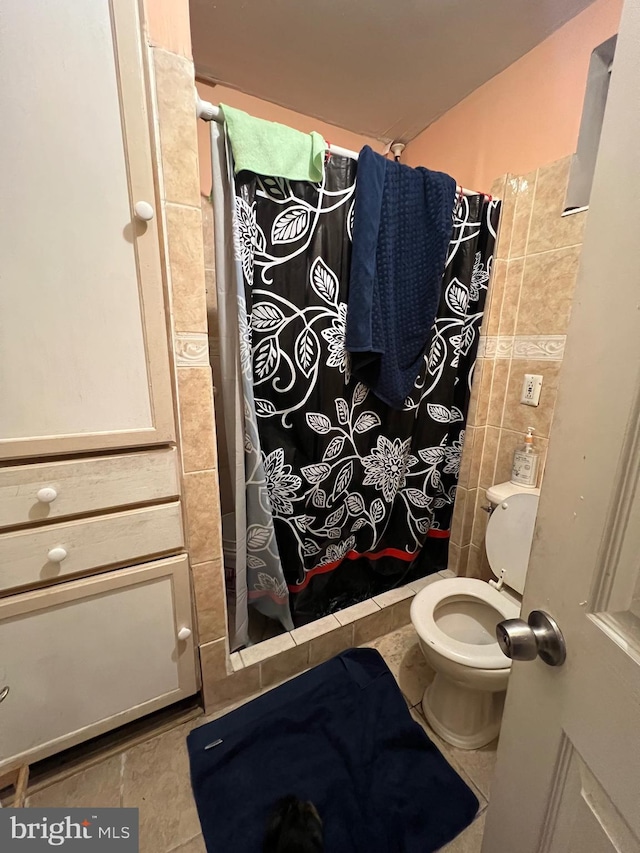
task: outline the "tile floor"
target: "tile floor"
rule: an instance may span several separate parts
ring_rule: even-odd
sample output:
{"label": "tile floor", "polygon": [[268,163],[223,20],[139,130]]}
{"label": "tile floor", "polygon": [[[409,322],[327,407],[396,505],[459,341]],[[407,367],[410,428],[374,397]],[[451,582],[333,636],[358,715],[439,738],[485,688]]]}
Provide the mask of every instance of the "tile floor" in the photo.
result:
{"label": "tile floor", "polygon": [[[130,806],[140,809],[140,853],[206,853],[191,792],[185,739],[188,731],[210,719],[200,716],[105,759],[30,794],[26,805],[37,806]],[[421,654],[414,631],[410,625],[367,644],[378,649],[396,678],[417,722],[421,724],[449,762],[473,789],[480,802],[479,814],[473,824],[445,848],[441,853],[479,853],[491,780],[496,754],[496,743],[477,751],[460,750],[445,744],[430,730],[421,714],[420,703],[424,689],[433,675]]]}

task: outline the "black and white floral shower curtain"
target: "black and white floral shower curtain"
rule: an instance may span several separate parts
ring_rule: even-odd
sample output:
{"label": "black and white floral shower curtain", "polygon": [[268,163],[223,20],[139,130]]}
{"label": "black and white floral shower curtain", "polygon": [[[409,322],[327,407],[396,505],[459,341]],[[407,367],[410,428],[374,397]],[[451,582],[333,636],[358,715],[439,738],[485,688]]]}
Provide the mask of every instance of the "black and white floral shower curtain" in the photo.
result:
{"label": "black and white floral shower curtain", "polygon": [[236,231],[246,293],[246,314],[241,310],[240,324],[242,372],[253,377],[253,395],[265,477],[265,500],[270,506],[294,624],[302,624],[421,575],[419,555],[428,537],[447,538],[453,510],[471,383],[499,216],[499,204],[476,196],[461,199],[456,210],[440,305],[424,367],[402,412],[392,410],[350,374],[349,356],[344,345],[356,161],[333,155],[327,163],[323,185],[257,176],[244,172],[236,177]]}

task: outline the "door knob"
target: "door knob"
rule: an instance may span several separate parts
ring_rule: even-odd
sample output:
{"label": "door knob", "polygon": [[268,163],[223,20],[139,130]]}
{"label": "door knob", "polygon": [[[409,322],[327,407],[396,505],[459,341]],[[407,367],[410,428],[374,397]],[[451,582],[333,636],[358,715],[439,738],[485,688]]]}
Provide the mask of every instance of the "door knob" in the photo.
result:
{"label": "door knob", "polygon": [[188,639],[191,635],[191,630],[187,627],[183,627],[179,629],[177,635],[179,640],[184,641]]}
{"label": "door knob", "polygon": [[566,658],[566,648],[563,635],[554,619],[543,611],[535,610],[530,613],[527,623],[522,619],[509,619],[496,624],[496,636],[501,649],[506,656],[513,660],[533,660],[538,656],[545,663],[551,666],[559,666],[563,664]]}

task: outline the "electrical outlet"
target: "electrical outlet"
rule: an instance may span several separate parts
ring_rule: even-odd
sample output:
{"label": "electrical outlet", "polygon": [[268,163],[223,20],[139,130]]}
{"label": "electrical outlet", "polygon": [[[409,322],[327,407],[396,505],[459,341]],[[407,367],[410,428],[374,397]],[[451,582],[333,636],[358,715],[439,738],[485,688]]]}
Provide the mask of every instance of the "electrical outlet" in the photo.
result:
{"label": "electrical outlet", "polygon": [[539,402],[543,379],[542,375],[525,374],[524,379],[520,402],[525,405],[532,406],[538,406]]}

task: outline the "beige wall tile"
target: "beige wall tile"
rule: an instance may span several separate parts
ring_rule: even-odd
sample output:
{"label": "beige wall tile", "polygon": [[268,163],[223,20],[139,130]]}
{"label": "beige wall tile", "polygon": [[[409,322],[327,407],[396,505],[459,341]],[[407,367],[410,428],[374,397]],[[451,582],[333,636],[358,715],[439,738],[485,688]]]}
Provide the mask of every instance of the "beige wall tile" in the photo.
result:
{"label": "beige wall tile", "polygon": [[220,559],[191,566],[193,582],[198,629],[198,639],[200,644],[227,637],[226,599],[223,564]]}
{"label": "beige wall tile", "polygon": [[186,332],[208,332],[201,220],[201,210],[168,204],[165,211],[172,297],[172,310],[175,330]]}
{"label": "beige wall tile", "polygon": [[511,477],[513,462],[513,454],[517,446],[523,444],[523,435],[509,430],[501,430],[495,473],[495,483],[508,482]]}
{"label": "beige wall tile", "polygon": [[458,570],[461,552],[461,548],[454,543],[450,542],[449,544],[448,553],[447,568],[453,572],[456,576],[458,574]]}
{"label": "beige wall tile", "polygon": [[486,488],[494,483],[494,471],[498,448],[500,434],[500,430],[495,427],[487,427],[478,482],[480,486]]}
{"label": "beige wall tile", "polygon": [[581,248],[577,246],[528,256],[526,259],[516,329],[517,335],[537,335],[566,334],[569,320],[579,263]]}
{"label": "beige wall tile", "polygon": [[242,670],[244,667],[240,653],[241,652],[235,652],[229,655],[229,664],[230,662],[232,672],[236,672]]}
{"label": "beige wall tile", "polygon": [[467,490],[459,486],[456,491],[453,515],[452,517],[450,538],[451,542],[458,544],[464,544],[463,537],[463,532],[465,513],[465,505],[467,497]]}
{"label": "beige wall tile", "polygon": [[394,618],[393,607],[385,607],[377,612],[364,617],[353,624],[353,636],[352,645],[361,645],[383,635],[392,631],[394,627]]}
{"label": "beige wall tile", "polygon": [[209,367],[184,367],[177,370],[178,386],[179,419],[183,468],[184,472],[208,470],[217,466],[216,442],[213,403],[213,391],[211,371]]}
{"label": "beige wall tile", "polygon": [[472,456],[468,481],[468,489],[474,488],[478,485],[482,460],[486,430],[486,427],[478,427],[475,431]]}
{"label": "beige wall tile", "polygon": [[532,171],[518,179],[516,204],[509,258],[522,257],[527,252],[527,243],[536,186],[536,172]]}
{"label": "beige wall tile", "polygon": [[481,549],[471,544],[469,551],[469,554],[466,569],[466,577],[483,579],[481,576]]}
{"label": "beige wall tile", "polygon": [[495,362],[493,359],[481,359],[484,363],[480,383],[479,385],[475,410],[475,417],[471,424],[479,426],[485,425],[487,421],[487,414],[491,391],[491,386]]}
{"label": "beige wall tile", "polygon": [[349,624],[319,635],[311,639],[309,643],[309,665],[313,666],[326,660],[353,646],[353,640],[354,624]]}
{"label": "beige wall tile", "polygon": [[163,179],[164,198],[168,201],[200,207],[199,166],[197,144],[197,119],[195,111],[195,84],[193,64],[190,60],[161,49],[156,48],[152,50],[155,76]]}
{"label": "beige wall tile", "polygon": [[569,156],[539,169],[527,252],[532,253],[541,252],[582,243],[587,211],[562,217],[572,157]]}
{"label": "beige wall tile", "polygon": [[477,358],[475,363],[472,381],[468,412],[467,413],[467,425],[474,425],[477,423],[476,416],[477,408],[480,392],[480,388],[482,381],[482,376],[486,359],[482,358]]}
{"label": "beige wall tile", "polygon": [[[410,610],[414,595],[412,595],[392,605],[390,609],[392,614],[392,626],[391,630],[394,631],[411,623]],[[355,641],[353,645],[357,645]]]}
{"label": "beige wall tile", "polygon": [[209,337],[214,340],[218,340],[219,336],[218,317],[217,292],[216,288],[215,271],[205,269],[205,279],[206,301],[208,328]]}
{"label": "beige wall tile", "polygon": [[467,426],[465,430],[465,434],[458,482],[460,487],[465,488],[469,482],[469,478],[473,453],[473,448],[475,432],[475,428],[471,426]]}
{"label": "beige wall tile", "polygon": [[206,713],[210,714],[239,702],[253,697],[261,691],[261,679],[260,664],[249,667],[245,667],[221,680],[205,679],[203,672],[203,695]]}
{"label": "beige wall tile", "polygon": [[509,372],[512,362],[508,359],[496,359],[493,375],[493,379],[490,398],[487,415],[487,424],[493,426],[501,426],[509,376]]}
{"label": "beige wall tile", "polygon": [[482,488],[477,490],[475,503],[473,528],[471,540],[471,544],[482,549],[484,548],[485,536],[489,517],[489,513],[482,508],[489,504],[485,489]]}
{"label": "beige wall tile", "polygon": [[342,625],[346,625],[354,622],[366,616],[377,613],[381,606],[377,603],[376,599],[368,599],[337,612],[335,616],[338,622]]}
{"label": "beige wall tile", "polygon": [[199,645],[199,650],[201,665],[203,685],[207,682],[211,683],[225,679],[229,671],[231,671],[231,665],[227,666],[228,652],[226,639],[224,638]]}
{"label": "beige wall tile", "polygon": [[272,656],[277,655],[289,649],[295,648],[295,644],[290,633],[284,633],[244,649],[240,653],[244,666],[249,666],[260,662]]}
{"label": "beige wall tile", "polygon": [[477,496],[477,489],[474,489],[468,492],[465,507],[465,513],[461,538],[460,543],[461,546],[465,546],[471,543],[474,516],[475,516],[475,508]]}
{"label": "beige wall tile", "polygon": [[28,796],[25,806],[35,808],[92,808],[116,808],[120,806],[121,773],[122,769],[122,755],[118,754],[52,784]]}
{"label": "beige wall tile", "polygon": [[507,260],[495,259],[493,267],[489,287],[489,294],[485,310],[482,327],[482,333],[488,335],[499,335],[500,316],[503,297],[505,289],[507,270]]}
{"label": "beige wall tile", "polygon": [[499,259],[507,259],[509,255],[514,223],[516,205],[518,182],[518,178],[512,175],[506,175],[502,191],[499,197],[502,199],[502,203],[498,237],[495,253],[495,257]]}
{"label": "beige wall tile", "polygon": [[[415,593],[414,583],[392,589],[373,598],[372,601],[377,604],[380,609],[391,607],[398,603],[412,598]],[[421,580],[427,581],[427,579],[420,579],[420,581],[414,582],[419,584]]]}
{"label": "beige wall tile", "polygon": [[185,504],[187,515],[187,536],[190,559],[194,565],[222,558],[221,539],[221,522],[217,473],[213,471],[186,473],[183,480]]}
{"label": "beige wall tile", "polygon": [[[524,434],[530,425],[536,430],[535,435],[545,438],[549,436],[557,394],[561,366],[561,362],[544,360],[540,361],[523,360],[513,360],[507,391],[503,420],[503,427]],[[520,401],[520,397],[525,373],[543,375],[543,381],[539,406],[535,407],[523,405]]]}
{"label": "beige wall tile", "polygon": [[467,545],[460,549],[460,554],[458,559],[458,563],[457,576],[462,577],[466,577],[466,573],[470,549],[471,545]]}
{"label": "beige wall tile", "polygon": [[146,27],[149,43],[188,58],[192,57],[189,9],[188,0],[145,0],[144,6]]}
{"label": "beige wall tile", "polygon": [[265,688],[279,683],[304,671],[309,666],[309,644],[303,644],[286,650],[262,662],[261,666],[262,678],[262,687]]}
{"label": "beige wall tile", "polygon": [[504,296],[501,309],[499,334],[504,336],[513,335],[515,332],[522,285],[524,266],[524,259],[521,258],[510,261],[508,265]]}
{"label": "beige wall tile", "polygon": [[306,643],[327,633],[338,629],[341,626],[334,614],[313,621],[294,629],[291,633],[292,638],[296,644],[301,644]]}
{"label": "beige wall tile", "polygon": [[200,199],[201,205],[203,236],[204,258],[204,266],[206,270],[215,271],[214,231],[213,212],[212,202],[205,196],[201,195]]}

